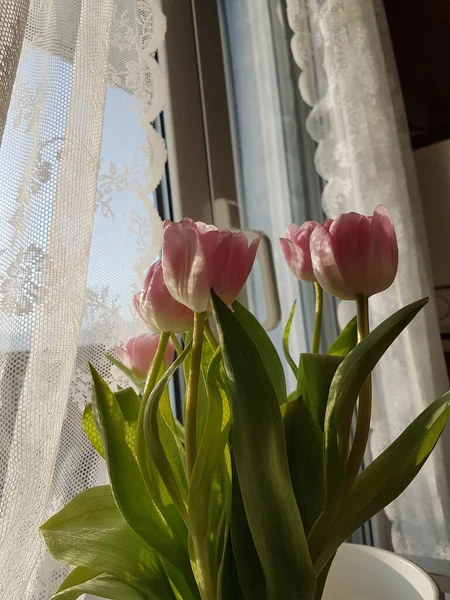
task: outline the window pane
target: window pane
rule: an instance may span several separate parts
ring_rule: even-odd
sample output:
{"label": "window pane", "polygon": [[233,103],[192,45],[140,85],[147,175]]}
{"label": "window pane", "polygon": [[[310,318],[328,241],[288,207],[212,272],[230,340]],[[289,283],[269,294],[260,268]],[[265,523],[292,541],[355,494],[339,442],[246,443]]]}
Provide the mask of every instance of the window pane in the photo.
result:
{"label": "window pane", "polygon": [[[233,123],[235,152],[238,160],[238,178],[241,210],[244,218],[244,227],[263,231],[271,238],[282,311],[282,323],[270,334],[280,350],[282,330],[294,300],[300,298],[295,330],[292,334],[292,348],[294,356],[308,348],[313,326],[314,292],[311,285],[298,284],[288,272],[279,248],[278,238],[284,236],[286,226],[293,221],[299,224],[306,220],[322,220],[320,203],[321,185],[314,167],[315,145],[307,133],[305,124],[309,109],[301,99],[297,85],[299,71],[292,58],[290,48],[291,32],[286,21],[285,2],[276,3],[265,0],[220,0],[222,28],[228,65],[228,85]],[[256,276],[253,280],[252,306],[260,319],[265,320],[265,306],[261,279]],[[334,310],[332,306],[326,317],[324,338],[329,338],[335,333]]]}

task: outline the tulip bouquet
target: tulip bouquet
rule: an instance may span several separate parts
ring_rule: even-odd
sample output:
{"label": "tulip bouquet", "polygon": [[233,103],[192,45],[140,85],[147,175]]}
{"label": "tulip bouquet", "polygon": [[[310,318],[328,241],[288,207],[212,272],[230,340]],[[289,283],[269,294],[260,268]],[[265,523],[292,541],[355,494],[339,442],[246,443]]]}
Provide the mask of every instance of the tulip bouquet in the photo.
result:
{"label": "tulip bouquet", "polygon": [[[297,279],[315,283],[317,298],[312,352],[293,358],[289,350],[289,334],[294,318],[294,308],[283,335],[284,354],[297,382],[288,392],[283,364],[266,332],[253,315],[235,300],[251,271],[259,240],[249,245],[246,236],[188,220],[164,223],[162,258],[150,266],[142,291],[133,299],[136,311],[154,333],[134,338],[109,359],[129,377],[130,386],[113,392],[92,366],[93,398],[84,411],[83,426],[94,448],[106,460],[110,484],[83,491],[41,527],[48,548],[56,559],[74,566],[52,600],[73,600],[86,593],[114,600],[320,600],[328,572],[338,547],[360,526],[398,496],[415,477],[436,444],[450,412],[450,393],[435,401],[392,444],[361,473],[360,469],[369,433],[371,410],[371,373],[382,355],[426,303],[424,299],[402,308],[369,333],[368,298],[390,286],[396,276],[398,253],[393,223],[385,208],[379,206],[371,217],[350,213],[328,222],[289,226],[281,247],[289,267]],[[323,291],[356,302],[357,313],[326,353],[319,353]],[[172,413],[169,382],[179,368],[186,384],[183,424]],[[354,436],[350,435],[355,407],[358,419]]]}

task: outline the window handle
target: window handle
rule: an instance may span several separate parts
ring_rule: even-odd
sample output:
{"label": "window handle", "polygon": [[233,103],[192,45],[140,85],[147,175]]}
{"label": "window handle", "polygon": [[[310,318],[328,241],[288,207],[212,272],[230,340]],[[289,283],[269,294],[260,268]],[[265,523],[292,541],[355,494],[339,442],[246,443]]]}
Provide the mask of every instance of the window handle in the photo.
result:
{"label": "window handle", "polygon": [[259,264],[263,287],[266,310],[266,318],[262,326],[268,331],[275,329],[281,321],[281,310],[276,279],[273,257],[271,243],[269,237],[263,232],[252,230],[243,230],[250,242],[260,236],[260,243],[256,258]]}

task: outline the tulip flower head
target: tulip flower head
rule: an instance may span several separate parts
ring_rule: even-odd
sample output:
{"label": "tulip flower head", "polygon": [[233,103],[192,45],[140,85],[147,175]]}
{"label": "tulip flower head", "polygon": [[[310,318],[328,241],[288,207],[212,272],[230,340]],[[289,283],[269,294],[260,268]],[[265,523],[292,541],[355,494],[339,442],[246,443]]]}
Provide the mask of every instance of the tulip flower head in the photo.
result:
{"label": "tulip flower head", "polygon": [[181,333],[187,331],[193,327],[193,312],[183,304],[178,303],[169,292],[165,284],[163,275],[162,264],[158,259],[149,269],[145,278],[143,288],[141,292],[135,295],[133,300],[134,308],[151,330],[155,332],[164,332]]}
{"label": "tulip flower head", "polygon": [[[158,347],[160,336],[157,334],[143,334],[129,340],[123,347],[115,346],[114,350],[119,359],[125,366],[142,379],[145,379],[148,371],[156,353]],[[165,355],[165,362],[167,367],[173,362],[175,350],[173,343],[169,341]]]}
{"label": "tulip flower head", "polygon": [[164,280],[171,295],[179,302],[185,305],[195,312],[201,313],[210,310],[210,292],[211,288],[227,304],[231,304],[240,292],[248,277],[254,262],[259,243],[259,237],[249,245],[246,235],[240,231],[236,233],[200,222],[195,222],[190,219],[184,219],[179,222],[166,221],[164,225],[162,259]]}
{"label": "tulip flower head", "polygon": [[298,280],[309,282],[315,282],[316,278],[313,271],[310,248],[310,242],[311,234],[318,225],[318,223],[311,221],[303,223],[300,228],[294,224],[289,225],[286,231],[286,238],[280,238],[281,249],[288,267]]}
{"label": "tulip flower head", "polygon": [[354,212],[341,215],[335,220],[316,227],[311,235],[310,246],[313,269],[317,282],[329,293],[345,300],[355,299],[359,296],[369,297],[387,289],[394,281],[398,266],[398,247],[392,218],[384,206],[380,205],[375,210],[371,218]]}

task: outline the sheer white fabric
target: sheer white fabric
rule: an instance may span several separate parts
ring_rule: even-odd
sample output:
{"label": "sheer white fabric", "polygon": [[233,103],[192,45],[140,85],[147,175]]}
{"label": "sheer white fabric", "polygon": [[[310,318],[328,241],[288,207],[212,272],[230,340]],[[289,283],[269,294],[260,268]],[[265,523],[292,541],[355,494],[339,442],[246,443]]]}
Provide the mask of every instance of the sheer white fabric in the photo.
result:
{"label": "sheer white fabric", "polygon": [[0,144],[2,137],[18,62],[25,31],[25,27],[29,6],[29,0],[16,0],[16,2],[3,2],[0,6],[0,89],[2,92],[0,95]]}
{"label": "sheer white fabric", "polygon": [[[82,410],[90,395],[88,360],[111,382],[120,381],[104,357],[105,352],[138,332],[140,326],[131,309],[131,298],[161,245],[161,221],[155,208],[153,192],[162,177],[166,158],[164,142],[151,125],[162,108],[165,85],[154,56],[165,37],[165,18],[155,0],[31,0],[23,45],[16,48],[20,55],[0,152],[0,598],[11,600],[48,600],[66,569],[49,558],[37,527],[77,493],[105,479],[104,466],[97,460],[81,428]],[[5,0],[12,7],[18,4],[16,0]]]}
{"label": "sheer white fabric", "polygon": [[[288,19],[294,34],[292,41],[293,56],[301,69],[299,88],[304,99],[312,108],[306,124],[310,133],[317,142],[316,168],[327,183],[323,194],[323,208],[330,217],[353,210],[368,214],[380,203],[386,204],[394,217],[400,249],[400,265],[398,277],[392,289],[371,299],[372,319],[374,325],[400,307],[418,298],[432,295],[426,238],[404,111],[381,0],[287,0]],[[434,304],[430,304],[387,353],[376,375],[375,401],[371,449],[373,456],[378,455],[428,403],[448,388]],[[392,539],[395,550],[411,554],[450,558],[450,498],[444,445],[448,446],[448,435],[435,451],[423,472],[404,494],[386,510],[392,524]]]}

